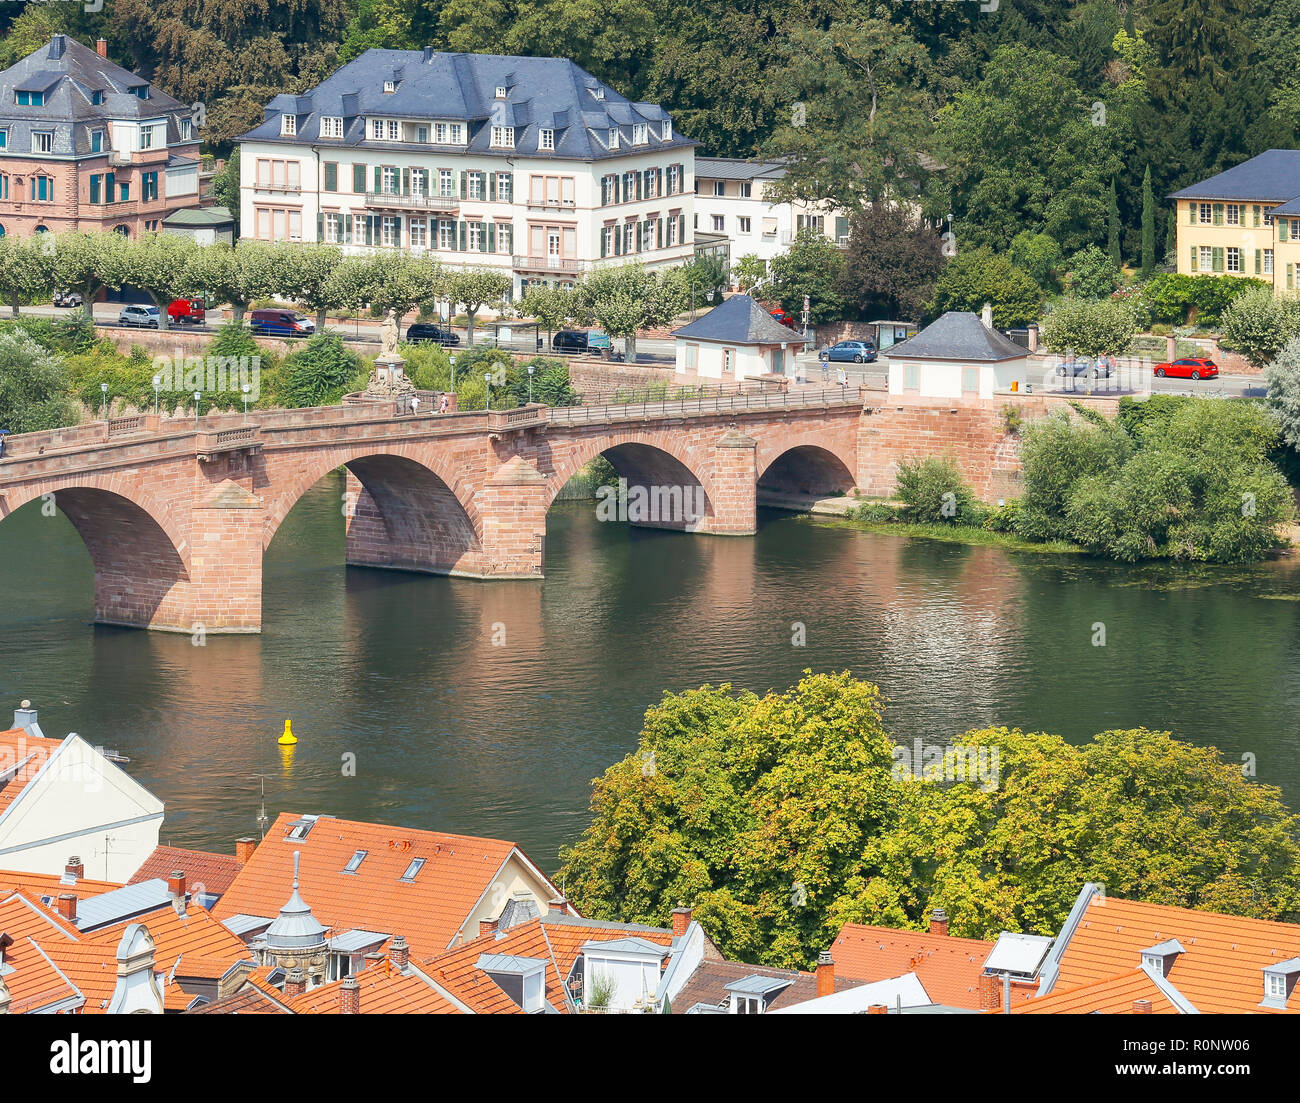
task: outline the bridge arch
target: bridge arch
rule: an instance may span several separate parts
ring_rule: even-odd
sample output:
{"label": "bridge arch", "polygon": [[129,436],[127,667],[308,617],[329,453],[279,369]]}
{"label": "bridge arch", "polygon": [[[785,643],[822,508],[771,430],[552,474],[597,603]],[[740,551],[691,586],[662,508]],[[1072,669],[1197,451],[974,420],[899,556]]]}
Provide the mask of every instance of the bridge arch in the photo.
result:
{"label": "bridge arch", "polygon": [[789,444],[781,450],[771,449],[762,458],[758,466],[758,490],[772,493],[797,496],[821,496],[847,492],[855,486],[854,456],[845,457],[827,441],[813,439],[798,443]]}
{"label": "bridge arch", "polygon": [[413,447],[375,450],[374,444],[345,450],[333,450],[312,458],[311,463],[292,475],[266,505],[262,547],[268,547],[285,518],[302,496],[333,470],[343,466],[347,472],[347,488],[339,510],[347,520],[347,562],[351,564],[442,573],[472,572],[482,553],[482,531],[475,502],[445,457]]}
{"label": "bridge arch", "polygon": [[[584,466],[599,456],[604,456],[628,485],[628,504],[620,519],[654,527],[691,530],[706,529],[715,512],[716,499],[711,474],[705,464],[687,448],[657,435],[634,431],[607,433],[581,440],[556,465],[548,485],[547,508],[552,504],[563,486]],[[639,516],[634,504],[639,494],[651,514]]]}
{"label": "bridge arch", "polygon": [[90,555],[94,581],[94,619],[101,623],[138,625],[165,622],[175,617],[187,598],[183,590],[190,579],[189,543],[179,534],[166,510],[141,486],[117,478],[85,479],[50,480],[10,489],[0,501],[0,522],[26,505],[59,511],[71,522]]}

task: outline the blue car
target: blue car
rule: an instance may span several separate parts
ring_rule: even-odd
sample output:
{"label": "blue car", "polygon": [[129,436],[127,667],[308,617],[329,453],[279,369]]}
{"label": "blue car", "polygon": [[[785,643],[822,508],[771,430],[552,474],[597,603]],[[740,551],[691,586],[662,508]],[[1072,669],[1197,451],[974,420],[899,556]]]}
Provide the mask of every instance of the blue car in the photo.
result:
{"label": "blue car", "polygon": [[872,342],[854,341],[843,341],[819,351],[819,358],[825,362],[839,362],[867,363],[875,362],[877,358],[877,350]]}

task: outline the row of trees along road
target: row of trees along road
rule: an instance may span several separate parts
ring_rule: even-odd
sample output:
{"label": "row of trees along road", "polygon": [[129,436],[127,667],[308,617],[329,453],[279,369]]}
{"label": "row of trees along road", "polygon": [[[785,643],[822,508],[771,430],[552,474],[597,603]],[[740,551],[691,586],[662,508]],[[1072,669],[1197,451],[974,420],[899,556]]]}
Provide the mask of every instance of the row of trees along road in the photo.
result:
{"label": "row of trees along road", "polygon": [[[132,240],[115,233],[79,233],[0,237],[0,293],[16,318],[22,305],[45,300],[55,289],[80,293],[88,319],[94,299],[106,288],[139,287],[158,305],[160,328],[168,328],[167,304],[178,298],[199,297],[231,306],[235,320],[241,320],[252,303],[279,297],[315,310],[317,330],[324,328],[329,311],[394,310],[399,318],[420,306],[444,299],[465,310],[469,344],[473,344],[476,318],[485,309],[506,309],[511,276],[491,269],[447,269],[436,260],[394,250],[350,257],[333,245],[248,242],[200,246],[185,236],[151,232]],[[653,272],[636,263],[602,268],[589,274],[572,289],[534,287],[526,295],[515,313],[534,318],[549,334],[569,323],[596,324],[626,343],[627,360],[634,361],[637,330],[668,324],[690,302],[690,268]]]}

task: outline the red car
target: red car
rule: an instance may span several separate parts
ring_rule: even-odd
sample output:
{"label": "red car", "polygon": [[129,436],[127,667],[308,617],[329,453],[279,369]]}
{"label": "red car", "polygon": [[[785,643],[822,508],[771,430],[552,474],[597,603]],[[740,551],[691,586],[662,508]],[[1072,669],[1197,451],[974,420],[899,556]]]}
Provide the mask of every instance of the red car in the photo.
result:
{"label": "red car", "polygon": [[168,305],[167,312],[172,323],[177,324],[189,324],[200,325],[204,324],[206,313],[204,303],[199,300],[176,299]]}
{"label": "red car", "polygon": [[1157,364],[1153,373],[1158,377],[1181,377],[1195,380],[1218,377],[1219,370],[1214,361],[1206,357],[1189,357]]}

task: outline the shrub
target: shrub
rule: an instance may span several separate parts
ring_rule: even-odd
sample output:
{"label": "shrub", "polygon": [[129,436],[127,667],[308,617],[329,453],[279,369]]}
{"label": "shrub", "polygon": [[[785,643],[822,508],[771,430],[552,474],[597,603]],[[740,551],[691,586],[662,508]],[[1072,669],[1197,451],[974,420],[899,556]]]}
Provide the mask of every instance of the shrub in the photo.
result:
{"label": "shrub", "polygon": [[63,359],[20,329],[0,333],[0,427],[16,433],[46,430],[76,424],[78,418],[76,409],[66,394],[67,381]]}
{"label": "shrub", "polygon": [[956,467],[949,459],[929,457],[918,461],[903,461],[898,464],[896,480],[896,498],[904,503],[901,513],[906,520],[917,523],[935,524],[942,523],[976,523],[977,506],[975,497]]}
{"label": "shrub", "polygon": [[338,334],[327,332],[314,334],[297,350],[284,359],[280,398],[283,405],[290,407],[306,407],[337,404],[346,392],[365,388],[368,374],[361,358],[346,347]]}
{"label": "shrub", "polygon": [[1022,465],[1024,491],[1017,521],[1017,531],[1028,538],[1038,540],[1069,539],[1070,533],[1066,512],[1070,493],[1075,483],[1083,476],[1117,471],[1131,451],[1132,445],[1127,433],[1116,424],[1098,425],[1083,419],[1074,419],[1064,410],[1028,425],[1022,436]]}
{"label": "shrub", "polygon": [[851,515],[855,520],[867,523],[891,523],[900,520],[900,512],[897,508],[878,502],[866,502],[856,507]]}
{"label": "shrub", "polygon": [[1273,360],[1290,339],[1300,333],[1300,302],[1293,298],[1278,298],[1270,288],[1253,288],[1233,299],[1222,312],[1223,347],[1242,353],[1253,367],[1261,367]]}
{"label": "shrub", "polygon": [[995,507],[988,512],[982,526],[989,531],[1004,533],[1011,533],[1017,531],[1017,524],[1021,509],[1021,500],[1016,498],[1006,500],[1002,505]]}

